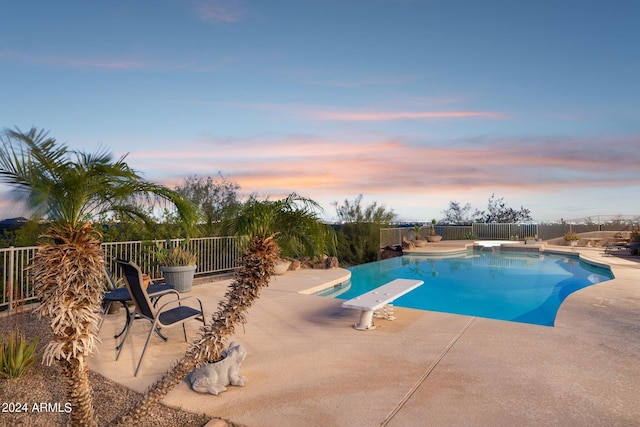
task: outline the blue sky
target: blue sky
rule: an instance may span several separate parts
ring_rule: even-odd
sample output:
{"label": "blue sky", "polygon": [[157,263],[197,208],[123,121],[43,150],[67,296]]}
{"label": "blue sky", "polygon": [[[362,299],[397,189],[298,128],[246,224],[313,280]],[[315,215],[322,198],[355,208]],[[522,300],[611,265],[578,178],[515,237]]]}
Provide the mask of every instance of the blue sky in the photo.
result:
{"label": "blue sky", "polygon": [[[321,202],[328,220],[336,215],[331,203],[364,194],[364,203],[376,201],[394,210],[402,220],[428,221],[440,217],[452,199],[482,209],[493,192],[514,208],[527,207],[536,220],[555,220],[605,214],[640,215],[640,48],[640,1],[408,1],[357,0],[323,1],[178,0],[170,1],[52,2],[27,0],[0,4],[0,128],[42,128],[71,147],[93,151],[102,145],[118,156],[129,152],[128,162],[149,179],[173,186],[189,175],[222,175],[241,185],[241,192],[279,197],[293,191]],[[0,218],[21,214],[5,188],[0,188]]]}

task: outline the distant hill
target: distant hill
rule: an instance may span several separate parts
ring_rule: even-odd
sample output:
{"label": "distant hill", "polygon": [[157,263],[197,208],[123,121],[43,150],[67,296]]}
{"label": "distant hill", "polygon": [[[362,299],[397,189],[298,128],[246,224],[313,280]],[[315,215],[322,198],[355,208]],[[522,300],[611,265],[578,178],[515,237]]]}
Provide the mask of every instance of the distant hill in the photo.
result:
{"label": "distant hill", "polygon": [[23,217],[18,217],[14,218],[5,219],[0,221],[0,233],[6,231],[10,231],[18,229],[28,222],[28,219]]}

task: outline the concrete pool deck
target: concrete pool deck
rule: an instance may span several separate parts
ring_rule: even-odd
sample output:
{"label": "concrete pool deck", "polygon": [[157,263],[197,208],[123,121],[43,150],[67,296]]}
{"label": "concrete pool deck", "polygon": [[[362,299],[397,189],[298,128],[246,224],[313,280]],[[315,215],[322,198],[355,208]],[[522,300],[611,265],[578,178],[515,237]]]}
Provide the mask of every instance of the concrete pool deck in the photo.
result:
{"label": "concrete pool deck", "polygon": [[[475,425],[510,426],[516,425],[619,426],[640,425],[640,262],[603,255],[601,248],[546,247],[550,249],[578,253],[593,262],[610,264],[616,279],[585,288],[569,296],[559,310],[554,328],[443,313],[396,308],[396,321],[376,320],[377,330],[361,332],[350,327],[359,319],[358,311],[341,308],[341,300],[298,293],[309,288],[339,282],[349,273],[345,270],[302,270],[275,277],[248,314],[248,323],[232,337],[249,351],[239,373],[249,380],[245,387],[232,387],[218,396],[197,394],[184,381],[163,400],[164,404],[249,426],[374,426]],[[136,321],[120,358],[116,363],[114,334],[123,326],[124,314],[108,315],[101,330],[100,352],[90,359],[90,369],[141,393],[158,378],[186,349],[180,328],[167,330],[168,343],[153,336],[138,377],[132,376],[148,330],[148,322]],[[209,317],[214,311],[230,280],[197,285],[190,294],[202,298]],[[456,251],[456,244],[439,242],[437,251]],[[189,336],[194,339],[198,325],[194,321]],[[458,251],[468,242],[457,242]]]}

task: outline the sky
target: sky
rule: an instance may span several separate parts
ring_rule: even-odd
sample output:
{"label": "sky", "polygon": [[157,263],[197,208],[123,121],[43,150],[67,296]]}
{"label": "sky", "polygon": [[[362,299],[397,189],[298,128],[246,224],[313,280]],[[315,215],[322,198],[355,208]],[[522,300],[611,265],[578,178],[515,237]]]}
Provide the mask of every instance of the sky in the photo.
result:
{"label": "sky", "polygon": [[[441,219],[451,200],[485,210],[492,193],[515,209],[528,208],[535,220],[544,221],[603,215],[640,216],[640,2],[633,0],[598,1],[354,0],[175,0],[87,2],[0,1],[0,129],[42,129],[70,147],[92,152],[105,147],[117,157],[128,153],[127,162],[149,180],[173,187],[189,176],[222,176],[239,184],[242,196],[254,193],[274,199],[295,192],[320,202],[327,220],[336,218],[333,203],[363,195],[364,205],[375,202],[393,210],[402,222]],[[0,187],[0,218],[23,215],[7,187]]]}

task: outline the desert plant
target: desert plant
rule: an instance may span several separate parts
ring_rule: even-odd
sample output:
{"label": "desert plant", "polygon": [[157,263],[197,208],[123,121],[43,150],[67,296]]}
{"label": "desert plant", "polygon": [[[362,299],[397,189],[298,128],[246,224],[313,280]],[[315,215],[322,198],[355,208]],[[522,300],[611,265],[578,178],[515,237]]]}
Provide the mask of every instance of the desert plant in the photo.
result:
{"label": "desert plant", "polygon": [[564,240],[567,241],[576,241],[580,239],[580,238],[577,233],[572,232],[568,232],[564,234]]}
{"label": "desert plant", "polygon": [[336,254],[336,240],[335,233],[332,228],[322,223],[317,212],[321,210],[320,205],[314,200],[292,193],[285,198],[277,200],[260,200],[253,196],[243,204],[228,218],[224,222],[223,228],[227,233],[239,236],[273,236],[282,253],[283,257],[294,258],[306,256],[312,258]]}
{"label": "desert plant", "polygon": [[424,225],[418,224],[414,226],[413,225],[412,229],[415,235],[414,238],[416,241],[421,239],[420,233],[421,233],[423,226]]}
{"label": "desert plant", "polygon": [[16,328],[7,335],[0,337],[0,376],[7,378],[15,378],[19,377],[25,372],[34,364],[38,357],[37,348],[39,337],[37,337],[28,344],[24,335]]}
{"label": "desert plant", "polygon": [[466,240],[477,240],[478,238],[477,234],[473,233],[475,232],[469,231],[471,232],[468,232],[463,235],[463,239]]}
{"label": "desert plant", "polygon": [[158,264],[162,266],[185,266],[196,265],[197,259],[197,255],[183,246],[177,244],[175,245],[171,242],[167,240],[166,246],[168,247],[157,250],[155,254]]}
{"label": "desert plant", "polygon": [[332,203],[336,210],[337,217],[340,223],[336,225],[338,257],[343,265],[356,265],[377,260],[380,248],[380,229],[386,226],[395,219],[396,215],[392,210],[387,209],[384,205],[380,205],[376,202],[363,206],[363,194],[352,200],[346,199],[341,205],[337,202]]}

